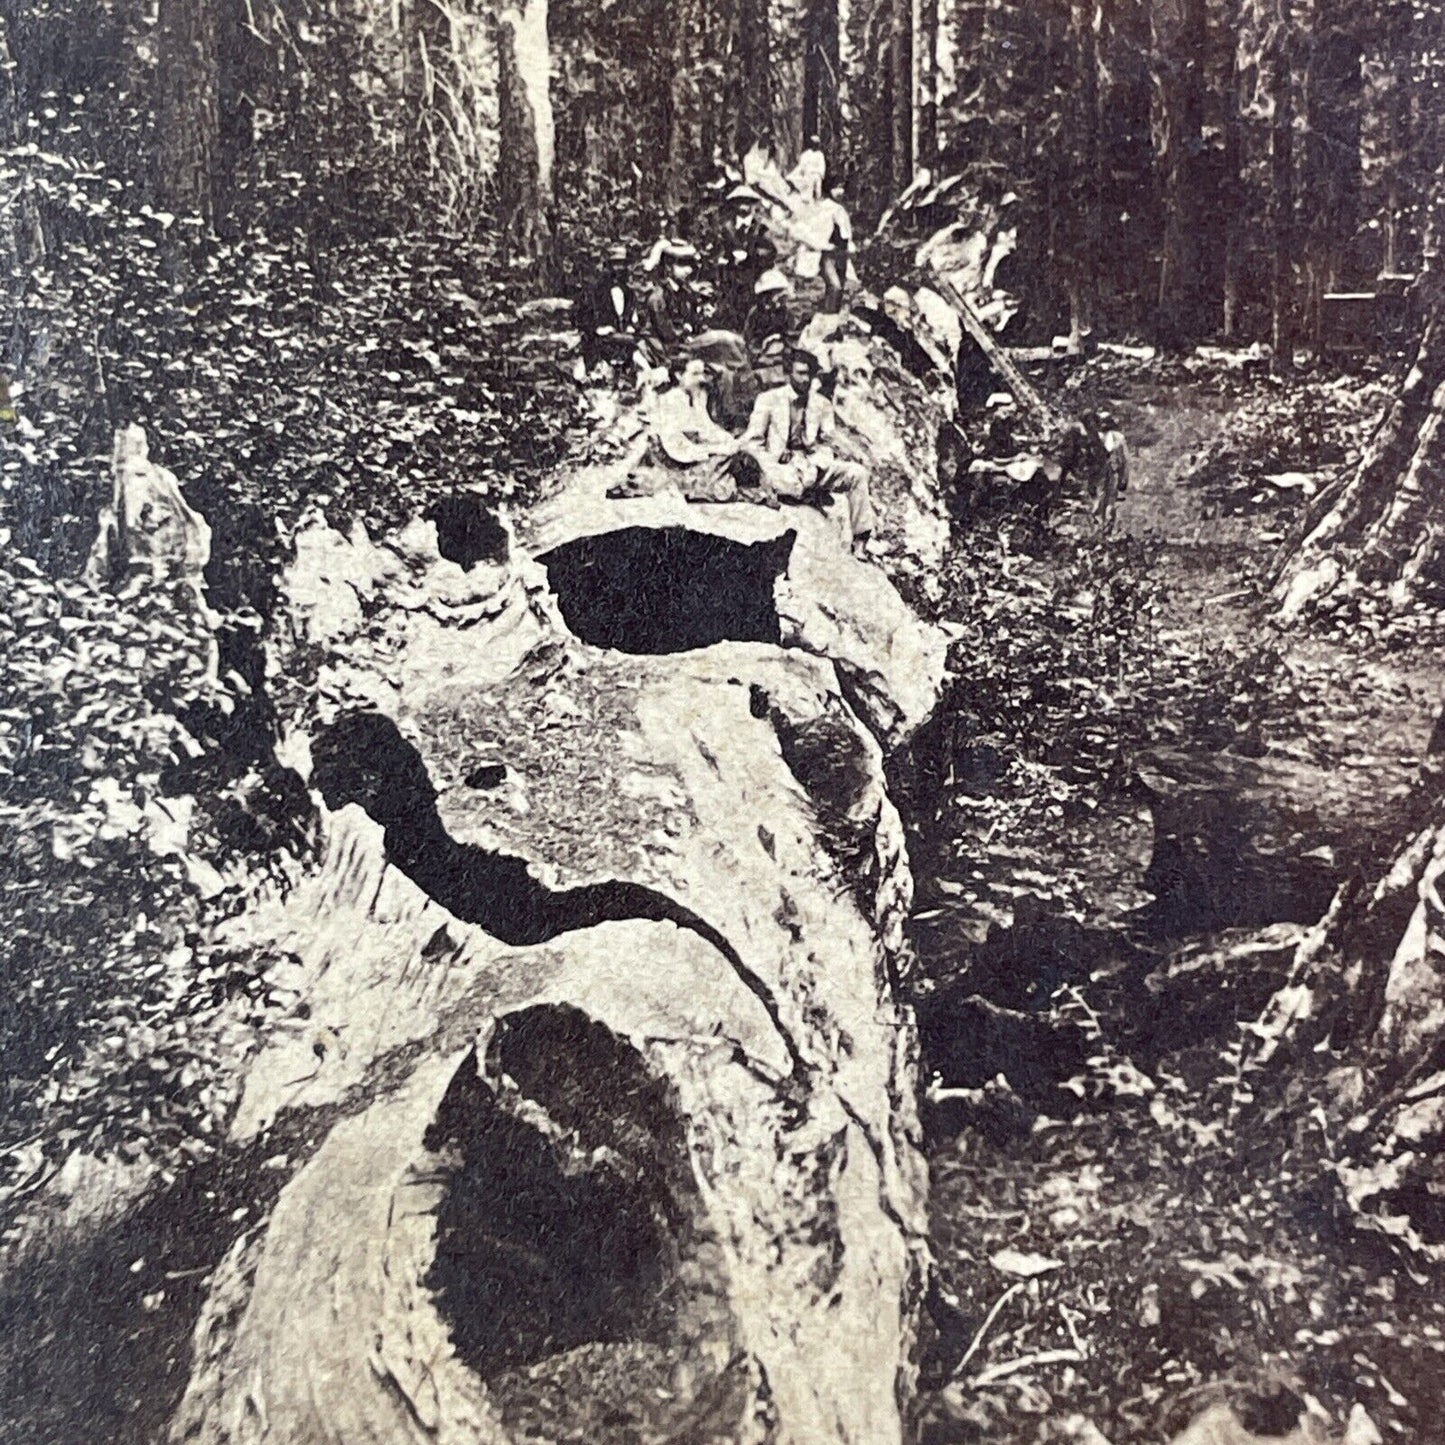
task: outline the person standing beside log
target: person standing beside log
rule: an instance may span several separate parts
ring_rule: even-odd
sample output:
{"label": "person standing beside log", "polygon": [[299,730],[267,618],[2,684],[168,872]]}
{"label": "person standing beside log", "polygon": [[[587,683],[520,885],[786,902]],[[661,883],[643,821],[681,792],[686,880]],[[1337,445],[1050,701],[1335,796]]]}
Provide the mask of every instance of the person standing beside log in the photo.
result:
{"label": "person standing beside log", "polygon": [[829,188],[827,196],[818,205],[816,213],[819,235],[826,233],[827,239],[820,256],[820,274],[825,288],[820,310],[833,314],[841,310],[846,285],[853,234],[851,218],[841,202],[842,186],[835,182]]}
{"label": "person standing beside log", "polygon": [[640,330],[655,345],[663,359],[670,358],[680,343],[692,330],[696,321],[695,298],[692,281],[697,255],[695,248],[686,242],[668,240],[657,244],[642,265],[655,276],[653,282],[647,289],[640,308]]}
{"label": "person standing beside log", "polygon": [[637,300],[628,275],[628,254],[625,246],[619,243],[609,248],[606,262],[577,298],[575,307],[584,377],[605,363],[619,369],[629,363],[636,346],[636,333],[639,321]]}

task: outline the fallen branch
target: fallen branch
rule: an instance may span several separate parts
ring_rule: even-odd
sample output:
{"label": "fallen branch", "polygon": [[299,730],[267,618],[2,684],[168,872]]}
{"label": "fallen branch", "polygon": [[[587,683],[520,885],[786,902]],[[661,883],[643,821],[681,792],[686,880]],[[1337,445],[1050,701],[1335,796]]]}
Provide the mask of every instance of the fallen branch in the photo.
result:
{"label": "fallen branch", "polygon": [[1084,1353],[1075,1349],[1057,1349],[1024,1356],[988,1367],[977,1375],[972,1382],[975,1386],[985,1386],[999,1381],[1023,1370],[1039,1366],[1058,1364],[1082,1364],[1085,1359]]}
{"label": "fallen branch", "polygon": [[973,1357],[979,1348],[985,1335],[1005,1305],[1012,1298],[1023,1289],[1025,1281],[1019,1281],[1008,1287],[992,1307],[970,1342],[959,1363],[958,1372],[962,1371]]}
{"label": "fallen branch", "polygon": [[964,328],[1002,378],[1020,405],[1047,431],[1053,431],[1058,424],[1053,412],[1047,403],[988,331],[958,287],[945,275],[935,269],[932,273],[934,286],[955,309]]}

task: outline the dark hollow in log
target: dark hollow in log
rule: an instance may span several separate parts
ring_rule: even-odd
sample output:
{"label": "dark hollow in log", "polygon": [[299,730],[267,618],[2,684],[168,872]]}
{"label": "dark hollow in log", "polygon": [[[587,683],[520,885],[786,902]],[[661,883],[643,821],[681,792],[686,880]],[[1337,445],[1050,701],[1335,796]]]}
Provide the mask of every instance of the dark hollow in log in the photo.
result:
{"label": "dark hollow in log", "polygon": [[1083,1073],[1092,1048],[1086,1033],[1076,1025],[1042,1013],[1004,1008],[978,995],[965,982],[917,1000],[920,1045],[925,1066],[946,1088],[980,1089],[1002,1074],[1016,1095],[1040,1112],[1063,1118],[1078,1112],[1078,1098],[1060,1087],[1066,1080]]}
{"label": "dark hollow in log", "polygon": [[554,891],[531,875],[526,860],[455,841],[448,833],[438,811],[438,795],[422,756],[389,718],[371,712],[345,715],[318,738],[313,750],[313,782],[332,811],[357,802],[383,830],[387,860],[457,918],[475,924],[505,944],[522,947],[548,942],[564,934],[610,921],[639,920],[670,923],[695,934],[716,949],[763,1007],[789,1053],[795,1081],[807,1070],[772,990],[742,959],[725,937],[708,922],[665,895],[630,880],[610,880]]}
{"label": "dark hollow in log", "polygon": [[436,1214],[436,1253],[426,1280],[462,1361],[483,1380],[511,1438],[587,1439],[605,1445],[636,1441],[733,1439],[756,1404],[756,1371],[739,1343],[714,1232],[693,1169],[683,1109],[669,1082],[652,1072],[638,1049],[575,1006],[551,1003],[524,1008],[499,1020],[481,1059],[470,1053],[445,1095],[424,1141],[444,1177]]}
{"label": "dark hollow in log", "polygon": [[479,562],[506,563],[510,551],[508,535],[500,521],[475,497],[457,496],[440,499],[429,508],[425,515],[437,527],[439,555],[468,571]]}
{"label": "dark hollow in log", "polygon": [[666,1342],[670,1337],[670,1300],[692,1210],[672,1197],[689,1179],[685,1140],[663,1084],[650,1077],[637,1051],[575,1008],[535,1007],[503,1019],[488,1051],[487,1070],[512,1081],[520,1097],[543,1112],[551,1127],[513,1111],[470,1065],[462,1067],[444,1099],[425,1143],[450,1161],[450,1183],[438,1211],[438,1252],[428,1280],[463,1359],[484,1379],[587,1343]]}
{"label": "dark hollow in log", "polygon": [[787,569],[796,533],[789,531],[776,539],[750,544],[683,528],[632,527],[582,538],[563,544],[541,557],[566,624],[576,636],[590,645],[636,654],[665,654],[697,649],[728,640],[778,644],[782,641],[773,585]]}

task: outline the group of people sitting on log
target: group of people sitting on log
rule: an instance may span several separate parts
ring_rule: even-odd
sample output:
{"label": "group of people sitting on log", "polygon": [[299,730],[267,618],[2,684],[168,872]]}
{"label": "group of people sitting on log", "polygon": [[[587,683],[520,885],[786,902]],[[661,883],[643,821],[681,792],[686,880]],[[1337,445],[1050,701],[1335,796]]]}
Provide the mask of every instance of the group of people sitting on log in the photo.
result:
{"label": "group of people sitting on log", "polygon": [[[786,273],[766,213],[777,201],[747,186],[737,186],[710,212],[710,226],[681,216],[633,267],[627,248],[618,244],[576,302],[583,375],[634,375],[650,385],[651,457],[657,465],[688,473],[684,494],[698,501],[732,495],[770,505],[789,500],[822,503],[836,493],[847,497],[853,549],[868,552],[874,521],[867,468],[839,457],[832,446],[835,375],[806,343],[811,316],[841,311],[848,280],[853,228],[815,140],[811,140],[787,181],[809,219],[790,264],[800,282],[821,281],[807,306]],[[1091,496],[1100,530],[1109,531],[1128,476],[1128,450],[1113,418],[1104,412],[1082,414],[1045,446],[1017,437],[1018,407],[984,352],[965,335],[951,306],[925,287],[915,297],[894,286],[880,304],[859,306],[856,317],[929,387],[952,391],[939,449],[941,483],[959,511],[970,512],[1005,493],[1043,528],[1062,490],[1073,483]]]}
{"label": "group of people sitting on log", "polygon": [[699,213],[684,207],[643,255],[633,256],[624,244],[613,245],[595,274],[586,280],[575,297],[574,312],[580,334],[582,371],[588,376],[629,366],[639,354],[646,365],[664,364],[688,337],[709,329],[741,333],[754,345],[766,338],[769,320],[789,324],[778,300],[790,284],[780,268],[784,262],[775,237],[787,235],[791,253],[787,260],[799,280],[821,282],[817,310],[832,314],[842,309],[853,239],[851,218],[841,201],[843,182],[827,176],[827,165],[814,137],[786,181],[793,209],[766,190],[735,183]]}
{"label": "group of people sitting on log", "polygon": [[740,437],[715,420],[711,406],[712,374],[706,361],[693,356],[677,366],[674,384],[654,399],[650,419],[653,438],[663,466],[716,472],[730,477],[739,498],[775,507],[784,502],[825,505],[834,494],[846,497],[852,551],[861,557],[869,551],[875,520],[866,467],[840,457],[834,449],[835,417],[831,394],[836,378],[823,376],[819,358],[811,351],[796,347],[788,351],[783,382],[758,391]]}
{"label": "group of people sitting on log", "polygon": [[634,367],[644,389],[655,465],[689,473],[684,494],[698,499],[718,490],[709,482],[726,478],[728,494],[773,506],[789,501],[825,506],[832,495],[846,496],[851,548],[860,557],[868,552],[875,523],[866,467],[840,457],[833,448],[835,375],[816,351],[798,345],[811,316],[842,310],[853,231],[835,184],[825,196],[826,161],[811,145],[789,178],[809,205],[810,229],[792,263],[796,275],[821,280],[821,293],[812,308],[800,303],[763,218],[766,199],[743,185],[725,199],[720,234],[706,251],[678,234],[661,237],[637,265],[642,284],[635,284],[627,248],[618,244],[575,302],[583,374],[627,375]]}

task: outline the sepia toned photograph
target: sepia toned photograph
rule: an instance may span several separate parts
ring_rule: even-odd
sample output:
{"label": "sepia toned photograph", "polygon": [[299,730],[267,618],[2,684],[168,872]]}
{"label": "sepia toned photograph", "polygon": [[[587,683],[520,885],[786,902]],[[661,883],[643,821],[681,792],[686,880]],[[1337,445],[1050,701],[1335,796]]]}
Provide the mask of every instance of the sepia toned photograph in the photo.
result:
{"label": "sepia toned photograph", "polygon": [[1445,78],[1443,0],[0,0],[0,1445],[1438,1445],[1445,1440]]}

